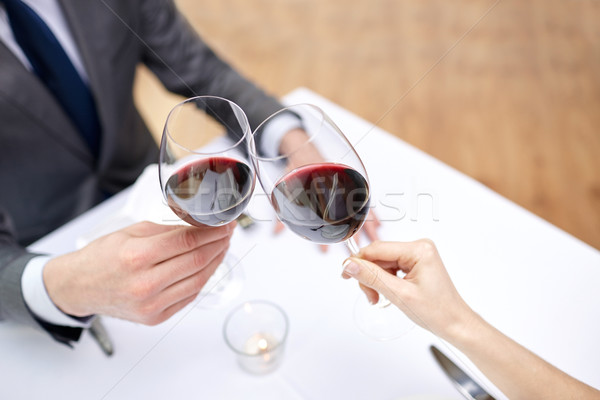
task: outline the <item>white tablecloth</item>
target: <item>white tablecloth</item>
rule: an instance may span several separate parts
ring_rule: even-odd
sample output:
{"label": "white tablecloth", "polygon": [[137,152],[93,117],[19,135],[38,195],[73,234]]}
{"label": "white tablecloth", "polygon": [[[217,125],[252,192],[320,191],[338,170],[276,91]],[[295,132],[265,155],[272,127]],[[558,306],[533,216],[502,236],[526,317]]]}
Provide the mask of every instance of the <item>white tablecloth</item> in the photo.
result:
{"label": "white tablecloth", "polygon": [[[46,334],[9,323],[0,323],[0,399],[60,398],[65,399],[152,399],[175,398],[228,399],[341,399],[461,398],[429,354],[428,345],[436,342],[447,354],[450,348],[419,327],[394,342],[377,342],[360,334],[353,323],[353,304],[360,294],[354,282],[342,280],[339,275],[346,252],[340,244],[324,255],[313,245],[287,232],[279,236],[272,235],[272,224],[264,221],[251,230],[236,232],[231,249],[241,260],[245,283],[239,296],[223,308],[211,309],[190,306],[160,326],[148,327],[105,317],[105,323],[115,344],[115,356],[107,358],[86,332],[74,350],[53,342]],[[307,102],[317,104],[326,110],[356,146],[369,171],[375,209],[383,223],[380,234],[384,240],[412,240],[428,236],[436,242],[454,283],[468,303],[491,323],[556,366],[595,387],[600,387],[600,299],[596,289],[600,283],[600,256],[599,252],[458,172],[308,90],[299,88],[283,99],[288,104]],[[284,364],[278,371],[266,376],[252,376],[240,371],[222,337],[222,324],[228,311],[245,300],[258,298],[273,301],[287,311],[291,325]],[[121,193],[33,245],[34,250],[58,253],[74,250],[79,243],[129,212],[128,198],[139,193],[143,185]],[[501,398],[494,387],[458,352],[448,354],[472,372],[494,394]],[[272,216],[263,196],[257,195],[249,210],[257,218]],[[160,196],[158,182],[147,190]]]}

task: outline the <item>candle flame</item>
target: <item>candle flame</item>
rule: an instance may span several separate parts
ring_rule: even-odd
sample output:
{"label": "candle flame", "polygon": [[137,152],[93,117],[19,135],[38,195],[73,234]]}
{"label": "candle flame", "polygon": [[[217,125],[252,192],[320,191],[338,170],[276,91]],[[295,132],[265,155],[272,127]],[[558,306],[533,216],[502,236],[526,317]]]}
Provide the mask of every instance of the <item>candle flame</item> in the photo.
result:
{"label": "candle flame", "polygon": [[268,347],[268,343],[266,339],[262,338],[258,341],[257,345],[259,349],[263,351],[267,349]]}

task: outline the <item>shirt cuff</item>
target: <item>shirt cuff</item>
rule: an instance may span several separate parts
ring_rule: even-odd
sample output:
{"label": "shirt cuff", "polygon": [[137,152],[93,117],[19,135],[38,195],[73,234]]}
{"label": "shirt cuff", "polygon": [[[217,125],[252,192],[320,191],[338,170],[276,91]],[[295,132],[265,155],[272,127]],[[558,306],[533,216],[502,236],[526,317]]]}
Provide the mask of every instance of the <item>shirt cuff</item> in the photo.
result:
{"label": "shirt cuff", "polygon": [[25,303],[36,317],[50,324],[73,327],[83,328],[87,328],[91,325],[92,317],[76,318],[62,312],[52,301],[47,293],[43,279],[43,270],[46,264],[52,257],[48,256],[38,256],[31,259],[26,265],[21,278],[22,291]]}
{"label": "shirt cuff", "polygon": [[291,130],[299,128],[302,128],[302,124],[299,118],[288,113],[282,113],[281,115],[277,116],[264,128],[263,135],[261,142],[261,150],[263,155],[268,158],[274,158],[279,156],[279,147],[284,136]]}

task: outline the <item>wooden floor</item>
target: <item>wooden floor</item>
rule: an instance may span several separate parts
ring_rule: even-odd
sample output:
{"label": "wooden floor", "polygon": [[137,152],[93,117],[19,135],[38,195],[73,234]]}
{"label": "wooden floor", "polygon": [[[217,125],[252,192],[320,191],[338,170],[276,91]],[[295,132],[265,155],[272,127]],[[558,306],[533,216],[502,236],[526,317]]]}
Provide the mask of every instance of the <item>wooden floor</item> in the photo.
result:
{"label": "wooden floor", "polygon": [[[490,0],[484,1],[390,0],[179,0],[178,4],[192,23],[212,46],[243,73],[278,97],[298,86],[306,86],[476,179],[508,198],[595,247],[600,249],[600,22],[600,2],[596,0]],[[155,131],[159,132],[167,112],[176,99],[162,94],[145,71],[141,71],[136,92],[141,108]]]}

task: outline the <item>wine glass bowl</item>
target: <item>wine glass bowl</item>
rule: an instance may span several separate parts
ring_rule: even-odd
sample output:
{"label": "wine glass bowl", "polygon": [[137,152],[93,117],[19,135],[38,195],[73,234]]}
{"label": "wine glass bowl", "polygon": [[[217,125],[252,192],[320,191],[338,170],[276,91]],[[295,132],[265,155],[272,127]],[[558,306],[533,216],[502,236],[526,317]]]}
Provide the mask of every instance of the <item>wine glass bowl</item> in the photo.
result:
{"label": "wine glass bowl", "polygon": [[[168,116],[161,141],[159,170],[160,185],[166,202],[178,217],[192,225],[219,226],[235,220],[245,209],[251,197],[256,181],[254,169],[245,152],[251,132],[247,118],[239,106],[229,100],[212,96],[198,96],[184,101],[175,106]],[[213,136],[224,127],[230,140],[217,140],[207,145],[205,138]]]}
{"label": "wine glass bowl", "polygon": [[[368,178],[364,165],[343,133],[320,108],[310,104],[299,104],[282,109],[265,120],[254,132],[250,141],[250,153],[261,185],[279,218],[291,231],[306,239],[323,245],[348,241],[361,227],[368,213],[370,199]],[[273,157],[265,156],[261,150],[261,143],[266,142],[273,137],[281,136],[277,129],[283,129],[296,133],[291,145],[282,145],[280,154]]]}

